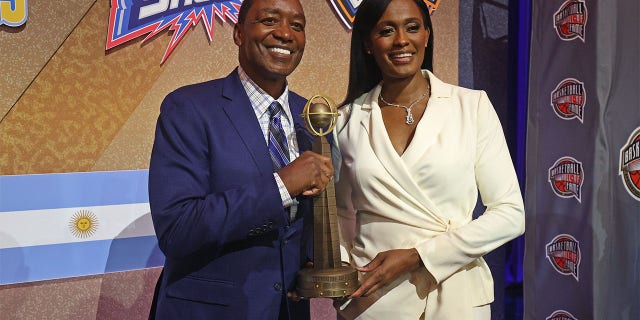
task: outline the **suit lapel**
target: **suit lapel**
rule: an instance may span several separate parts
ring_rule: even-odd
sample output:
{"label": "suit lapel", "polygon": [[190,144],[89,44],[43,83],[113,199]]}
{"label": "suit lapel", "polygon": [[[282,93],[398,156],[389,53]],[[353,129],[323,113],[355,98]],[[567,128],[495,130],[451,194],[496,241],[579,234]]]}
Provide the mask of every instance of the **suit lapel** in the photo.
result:
{"label": "suit lapel", "polygon": [[443,129],[447,124],[450,116],[451,100],[451,93],[448,87],[444,86],[442,82],[433,75],[429,75],[431,84],[431,96],[424,114],[417,126],[413,139],[402,156],[404,163],[410,168],[420,164],[425,155],[436,142]]}
{"label": "suit lapel", "polygon": [[237,69],[225,78],[222,95],[229,101],[223,107],[226,114],[247,148],[249,153],[259,170],[265,174],[272,173],[273,169],[272,163],[266,143],[250,101],[240,81],[237,71]]}
{"label": "suit lapel", "polygon": [[300,154],[302,154],[304,151],[311,150],[314,137],[306,128],[304,123],[304,119],[300,116],[302,113],[304,108],[305,100],[301,97],[290,91],[289,94],[289,108],[290,108],[294,124],[294,129],[296,134],[296,138]]}
{"label": "suit lapel", "polygon": [[[398,155],[392,145],[385,128],[377,98],[381,89],[380,84],[370,92],[363,104],[371,107],[370,117],[361,118],[361,124],[369,134],[371,141],[371,147],[378,160],[385,168],[391,177],[399,183],[404,191],[411,195],[411,198],[415,200],[414,205],[424,208],[425,211],[436,219],[440,220],[441,215],[439,209],[423,191],[413,178],[411,173],[404,159]],[[422,149],[423,145],[418,145],[415,149]],[[412,144],[416,141],[412,141]]]}
{"label": "suit lapel", "polygon": [[390,176],[399,181],[405,191],[412,195],[416,199],[421,200],[425,198],[420,189],[413,180],[404,163],[393,147],[386,131],[383,121],[381,112],[377,100],[381,87],[377,86],[367,98],[367,102],[371,107],[371,112],[370,117],[362,119],[362,125],[366,128],[369,133],[371,141],[371,146],[378,159],[388,172]]}

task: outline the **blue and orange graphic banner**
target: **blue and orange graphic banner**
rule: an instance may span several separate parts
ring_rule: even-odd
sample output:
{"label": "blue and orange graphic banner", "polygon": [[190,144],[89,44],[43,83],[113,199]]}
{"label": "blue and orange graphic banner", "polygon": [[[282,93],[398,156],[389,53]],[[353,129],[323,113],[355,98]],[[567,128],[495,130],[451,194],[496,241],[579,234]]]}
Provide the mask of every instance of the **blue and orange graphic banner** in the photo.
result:
{"label": "blue and orange graphic banner", "polygon": [[157,0],[153,1],[137,0],[111,0],[111,5],[106,50],[111,49],[135,39],[144,36],[143,43],[162,31],[167,29],[173,32],[172,37],[161,61],[163,64],[168,57],[188,31],[200,22],[203,22],[209,41],[212,41],[214,30],[214,21],[216,17],[222,22],[229,21],[236,24],[238,12],[243,0],[228,1],[204,0]]}

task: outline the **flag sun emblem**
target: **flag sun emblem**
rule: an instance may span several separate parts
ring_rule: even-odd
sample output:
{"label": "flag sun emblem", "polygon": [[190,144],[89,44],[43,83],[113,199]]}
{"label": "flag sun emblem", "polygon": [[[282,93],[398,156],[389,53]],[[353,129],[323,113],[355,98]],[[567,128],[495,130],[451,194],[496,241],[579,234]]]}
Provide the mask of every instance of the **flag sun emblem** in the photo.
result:
{"label": "flag sun emblem", "polygon": [[80,238],[87,238],[93,235],[97,230],[99,225],[97,217],[93,212],[86,210],[80,210],[75,212],[71,219],[69,223],[69,227],[71,232],[75,237]]}

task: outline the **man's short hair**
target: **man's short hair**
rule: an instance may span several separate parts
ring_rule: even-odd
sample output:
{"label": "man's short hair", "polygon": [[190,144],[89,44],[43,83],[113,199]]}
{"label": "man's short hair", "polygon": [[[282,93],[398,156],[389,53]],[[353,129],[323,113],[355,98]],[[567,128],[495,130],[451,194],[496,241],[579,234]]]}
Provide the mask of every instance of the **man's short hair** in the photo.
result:
{"label": "man's short hair", "polygon": [[239,11],[238,16],[238,23],[242,23],[245,21],[246,17],[247,14],[254,2],[254,0],[244,0]]}

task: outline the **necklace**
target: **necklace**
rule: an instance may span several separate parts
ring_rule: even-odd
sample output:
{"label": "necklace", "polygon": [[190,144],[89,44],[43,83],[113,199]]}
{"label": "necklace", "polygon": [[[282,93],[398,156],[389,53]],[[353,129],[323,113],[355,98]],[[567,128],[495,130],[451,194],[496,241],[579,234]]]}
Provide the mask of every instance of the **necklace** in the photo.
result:
{"label": "necklace", "polygon": [[407,114],[405,124],[410,125],[414,123],[414,118],[412,113],[412,109],[417,103],[425,98],[430,92],[430,86],[428,86],[427,91],[422,95],[412,102],[407,106],[386,101],[381,94],[379,96],[380,100],[386,105],[400,108],[404,108]]}

